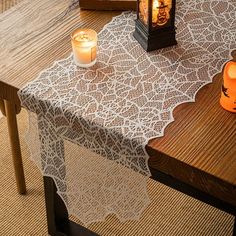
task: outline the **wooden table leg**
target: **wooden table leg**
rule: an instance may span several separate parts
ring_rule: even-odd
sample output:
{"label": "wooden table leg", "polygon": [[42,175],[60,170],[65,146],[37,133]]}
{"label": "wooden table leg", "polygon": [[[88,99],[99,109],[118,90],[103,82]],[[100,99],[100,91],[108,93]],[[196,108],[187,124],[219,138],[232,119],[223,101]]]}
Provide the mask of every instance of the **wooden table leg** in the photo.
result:
{"label": "wooden table leg", "polygon": [[15,104],[10,102],[11,101],[4,100],[5,114],[7,119],[8,129],[12,154],[14,167],[16,180],[17,188],[19,193],[21,194],[25,194],[26,192],[26,187],[24,173],[22,161],[21,151],[20,146],[18,130],[17,123],[16,114],[17,112]]}
{"label": "wooden table leg", "polygon": [[1,98],[0,101],[0,110],[4,116],[6,116],[5,109],[4,102]]}

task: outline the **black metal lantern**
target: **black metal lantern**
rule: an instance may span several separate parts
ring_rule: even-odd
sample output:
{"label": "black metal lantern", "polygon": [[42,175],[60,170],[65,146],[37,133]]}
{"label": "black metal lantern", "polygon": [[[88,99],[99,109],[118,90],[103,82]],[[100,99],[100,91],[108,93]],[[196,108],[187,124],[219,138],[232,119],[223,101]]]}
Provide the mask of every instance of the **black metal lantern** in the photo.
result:
{"label": "black metal lantern", "polygon": [[175,24],[174,26],[175,18],[175,10],[176,0],[137,0],[137,18],[135,28],[134,36],[141,45],[146,51],[150,51],[162,48],[169,46],[176,45],[177,43],[175,36],[176,32],[175,31]]}

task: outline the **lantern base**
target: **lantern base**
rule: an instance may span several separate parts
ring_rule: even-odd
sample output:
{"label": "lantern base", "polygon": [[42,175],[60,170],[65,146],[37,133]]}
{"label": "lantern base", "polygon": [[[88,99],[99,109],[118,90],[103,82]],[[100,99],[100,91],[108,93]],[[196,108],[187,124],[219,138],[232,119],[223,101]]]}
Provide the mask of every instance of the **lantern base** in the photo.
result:
{"label": "lantern base", "polygon": [[139,23],[140,22],[136,22],[135,32],[133,34],[134,37],[146,51],[151,51],[163,48],[170,46],[176,45],[177,43],[175,36],[176,34],[175,29],[161,29],[152,33],[148,34]]}

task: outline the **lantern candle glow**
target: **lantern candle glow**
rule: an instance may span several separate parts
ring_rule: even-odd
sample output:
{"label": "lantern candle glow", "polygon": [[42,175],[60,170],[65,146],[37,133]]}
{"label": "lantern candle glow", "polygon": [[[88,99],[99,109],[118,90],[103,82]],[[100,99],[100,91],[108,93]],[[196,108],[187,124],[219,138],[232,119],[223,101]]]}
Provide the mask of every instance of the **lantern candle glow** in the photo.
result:
{"label": "lantern candle glow", "polygon": [[137,0],[137,17],[135,29],[134,36],[144,49],[148,51],[154,50],[177,44],[175,37],[175,27],[174,23],[175,17],[175,0]]}
{"label": "lantern candle glow", "polygon": [[87,68],[95,64],[96,63],[97,49],[97,34],[94,30],[88,29],[78,29],[73,32],[72,31],[71,38],[72,46],[74,58],[76,65]]}
{"label": "lantern candle glow", "polygon": [[236,62],[232,61],[230,61],[225,65],[223,73],[223,80],[221,96],[220,101],[221,106],[225,109],[231,112],[236,113]]}

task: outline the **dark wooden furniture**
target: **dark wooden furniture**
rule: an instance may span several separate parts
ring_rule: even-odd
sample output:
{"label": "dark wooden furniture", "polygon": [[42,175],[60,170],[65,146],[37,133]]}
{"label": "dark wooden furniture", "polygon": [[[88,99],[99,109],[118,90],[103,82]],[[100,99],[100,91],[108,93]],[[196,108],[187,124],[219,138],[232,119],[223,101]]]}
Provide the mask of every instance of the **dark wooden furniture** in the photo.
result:
{"label": "dark wooden furniture", "polygon": [[81,9],[85,9],[102,10],[136,10],[136,0],[88,0],[81,0],[79,1],[80,7]]}
{"label": "dark wooden furniture", "polygon": [[[236,115],[223,110],[219,104],[219,98],[221,82],[221,74],[214,77],[214,82],[204,87],[197,95],[195,103],[188,103],[178,106],[174,112],[175,121],[166,128],[164,137],[150,140],[147,150],[151,157],[149,163],[154,178],[188,194],[230,213],[236,216]],[[71,52],[70,33],[74,29],[80,27],[88,27],[100,31],[104,25],[110,21],[112,17],[120,13],[113,11],[82,11],[78,9],[68,10],[67,14],[59,14],[55,8],[54,16],[57,20],[53,25],[45,24],[39,35],[29,34],[27,39],[22,38],[22,43],[17,49],[12,44],[11,59],[4,64],[0,64],[0,108],[7,116],[9,123],[10,138],[13,150],[19,150],[13,154],[17,162],[16,169],[22,169],[19,143],[15,117],[20,110],[20,103],[17,94],[18,89],[23,87],[27,82],[32,80],[45,68],[50,66],[56,60],[66,57]],[[70,222],[65,208],[56,195],[54,186],[51,179],[45,177],[45,185],[48,225],[50,235],[76,235],[78,228],[89,235],[93,233]],[[13,11],[6,16],[17,20],[17,12]],[[22,175],[18,175],[19,184],[24,180]],[[10,57],[0,51],[2,57]],[[66,4],[65,1],[61,1],[62,7]],[[24,192],[22,187],[20,192]]]}

